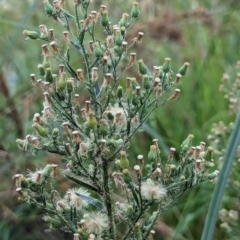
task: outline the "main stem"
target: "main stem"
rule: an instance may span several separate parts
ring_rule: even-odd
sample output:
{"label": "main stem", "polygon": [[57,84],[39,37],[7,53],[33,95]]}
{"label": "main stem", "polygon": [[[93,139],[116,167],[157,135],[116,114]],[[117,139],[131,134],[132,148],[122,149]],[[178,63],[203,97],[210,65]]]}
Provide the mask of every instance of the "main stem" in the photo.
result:
{"label": "main stem", "polygon": [[109,187],[109,181],[108,166],[109,164],[106,158],[102,156],[102,160],[103,176],[103,194],[105,205],[107,212],[109,222],[110,230],[109,228],[110,238],[113,240],[117,239],[116,238],[115,222],[113,214],[113,210],[111,198],[111,195]]}

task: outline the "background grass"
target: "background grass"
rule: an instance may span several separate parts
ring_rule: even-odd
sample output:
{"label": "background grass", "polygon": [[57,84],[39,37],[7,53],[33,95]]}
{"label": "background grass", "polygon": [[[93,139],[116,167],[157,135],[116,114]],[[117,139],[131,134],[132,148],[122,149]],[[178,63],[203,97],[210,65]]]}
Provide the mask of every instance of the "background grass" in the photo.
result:
{"label": "background grass", "polygon": [[[176,71],[186,60],[191,64],[188,73],[180,83],[181,94],[177,101],[164,107],[158,111],[150,118],[145,127],[145,132],[139,133],[131,147],[130,157],[134,163],[137,154],[147,154],[152,137],[159,137],[162,151],[167,152],[168,148],[174,146],[178,150],[182,141],[190,133],[194,134],[194,144],[198,145],[200,141],[206,141],[207,136],[210,132],[212,123],[222,120],[228,122],[234,120],[233,116],[228,115],[227,103],[218,89],[223,72],[227,70],[233,75],[235,63],[239,58],[240,36],[239,17],[240,2],[219,0],[211,1],[204,0],[146,1],[141,0],[140,4],[141,8],[141,19],[132,26],[128,33],[129,40],[135,37],[138,31],[143,31],[145,35],[142,44],[135,49],[139,59],[143,58],[148,67],[162,64],[165,57],[170,57],[172,61],[172,68]],[[14,139],[23,137],[31,131],[32,118],[33,114],[41,109],[41,97],[31,85],[29,75],[36,71],[36,66],[41,60],[41,42],[25,41],[22,31],[26,29],[38,30],[39,24],[45,24],[50,28],[59,29],[54,22],[43,13],[42,1],[16,1],[0,1],[0,103],[0,181],[0,196],[2,212],[0,222],[0,232],[3,240],[28,239],[68,239],[60,234],[46,234],[42,231],[47,227],[41,219],[42,213],[25,204],[18,204],[12,180],[12,176],[17,173],[25,173],[27,169],[43,165],[48,161],[60,161],[56,156],[42,155],[32,156],[28,153],[19,152]],[[214,186],[210,184],[204,184],[188,193],[177,206],[163,215],[156,228],[160,231],[161,239],[200,239],[209,202]],[[98,10],[100,3],[108,6],[110,18],[113,24],[118,22],[123,12],[130,12],[132,1],[121,0],[115,1],[110,0],[106,1],[95,1],[93,8]],[[217,225],[214,235],[214,239],[224,239],[224,234]],[[63,189],[67,187],[63,181],[59,180]],[[81,63],[77,59],[72,63],[76,66]]]}

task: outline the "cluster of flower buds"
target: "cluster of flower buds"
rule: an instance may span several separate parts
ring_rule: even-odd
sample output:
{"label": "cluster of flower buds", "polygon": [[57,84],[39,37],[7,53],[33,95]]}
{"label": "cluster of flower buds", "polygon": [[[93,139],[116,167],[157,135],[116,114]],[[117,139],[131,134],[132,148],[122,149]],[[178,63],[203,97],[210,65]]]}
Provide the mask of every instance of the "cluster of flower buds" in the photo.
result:
{"label": "cluster of flower buds", "polygon": [[[24,35],[31,39],[40,39],[46,41],[42,46],[43,63],[38,64],[38,74],[31,73],[30,77],[32,84],[40,88],[44,96],[43,109],[42,113],[36,113],[33,118],[34,135],[29,135],[23,140],[17,139],[18,146],[24,150],[31,149],[35,155],[38,150],[43,150],[60,155],[66,164],[65,176],[76,184],[78,188],[69,189],[63,198],[55,189],[48,193],[43,192],[44,186],[54,181],[57,165],[53,164],[34,172],[30,172],[26,178],[20,174],[15,175],[17,190],[20,199],[29,201],[43,207],[50,214],[44,217],[49,224],[51,230],[56,228],[68,232],[72,232],[74,240],[83,239],[89,240],[106,238],[116,239],[116,227],[118,223],[126,224],[126,231],[122,239],[152,239],[155,232],[153,228],[160,213],[168,209],[188,189],[206,180],[213,180],[218,172],[210,173],[210,169],[214,166],[211,146],[206,150],[203,142],[197,147],[192,146],[193,135],[189,135],[187,139],[181,144],[181,153],[177,161],[175,148],[170,148],[168,157],[162,155],[158,145],[158,140],[154,139],[147,157],[141,155],[137,156],[136,164],[128,159],[126,150],[129,146],[132,138],[155,109],[163,106],[166,102],[177,99],[180,93],[179,87],[172,91],[173,86],[177,85],[186,73],[190,63],[184,63],[175,74],[171,67],[171,59],[166,57],[163,63],[149,68],[142,59],[137,60],[137,54],[129,51],[134,45],[142,43],[144,34],[140,31],[131,43],[126,42],[128,28],[140,14],[138,2],[134,2],[130,13],[123,13],[119,23],[112,26],[106,6],[101,5],[100,10],[86,14],[90,0],[75,0],[75,17],[66,11],[64,1],[55,0],[50,4],[48,0],[44,0],[43,5],[46,13],[66,28],[62,36],[62,42],[58,41],[53,29],[48,29],[46,25],[39,25],[39,32],[25,30]],[[80,53],[84,60],[84,66],[76,70],[70,65],[69,51],[70,47]],[[112,189],[115,189],[114,183],[124,191],[120,191],[124,200],[113,208],[113,198]],[[107,35],[103,42],[97,41],[95,35],[95,27],[98,21]],[[155,203],[159,204],[159,209],[143,222],[140,220],[148,209]],[[138,76],[127,76],[128,69],[135,66],[138,68]],[[69,22],[75,21],[78,30],[76,36],[72,33]],[[59,60],[60,64],[57,70],[50,64],[53,59]],[[88,93],[88,98],[81,97],[84,86]],[[87,34],[91,41],[86,43]],[[125,69],[121,66],[126,62]],[[83,19],[79,20],[82,13]],[[124,69],[120,74],[119,69]],[[90,211],[86,208],[91,206]],[[95,198],[90,195],[94,193]],[[35,199],[37,193],[39,197]]]}

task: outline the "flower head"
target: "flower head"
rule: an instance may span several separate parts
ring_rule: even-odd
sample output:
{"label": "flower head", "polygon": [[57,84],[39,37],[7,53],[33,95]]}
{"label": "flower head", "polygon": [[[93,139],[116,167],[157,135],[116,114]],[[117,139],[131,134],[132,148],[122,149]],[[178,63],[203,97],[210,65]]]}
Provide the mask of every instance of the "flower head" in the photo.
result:
{"label": "flower head", "polygon": [[70,205],[74,206],[78,209],[80,209],[88,206],[88,202],[82,198],[81,199],[81,195],[82,197],[91,195],[86,190],[82,188],[77,188],[79,189],[72,188],[74,189],[69,189],[66,194],[65,198],[69,201]]}
{"label": "flower head", "polygon": [[84,217],[86,226],[86,231],[89,233],[97,234],[97,235],[102,233],[103,231],[107,229],[109,225],[107,215],[104,214],[99,212],[93,212],[88,214],[87,213]]}
{"label": "flower head", "polygon": [[148,200],[159,200],[166,195],[167,191],[162,185],[158,184],[157,184],[150,179],[148,179],[148,180],[142,183],[141,193],[144,198]]}

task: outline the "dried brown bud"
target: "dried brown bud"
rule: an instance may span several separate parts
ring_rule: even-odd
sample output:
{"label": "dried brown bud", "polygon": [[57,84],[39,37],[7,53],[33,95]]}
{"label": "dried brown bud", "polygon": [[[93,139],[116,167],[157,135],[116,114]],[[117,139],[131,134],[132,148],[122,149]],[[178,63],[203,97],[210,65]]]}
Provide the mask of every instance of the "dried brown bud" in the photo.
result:
{"label": "dried brown bud", "polygon": [[180,73],[177,73],[176,76],[175,84],[179,83],[180,79],[182,76]]}
{"label": "dried brown bud", "polygon": [[35,74],[32,74],[30,75],[31,79],[32,85],[36,85],[37,81]]}
{"label": "dried brown bud", "polygon": [[77,69],[77,75],[79,80],[83,82],[84,81],[84,77],[83,70],[81,69]]}
{"label": "dried brown bud", "polygon": [[51,41],[53,42],[50,42],[50,45],[57,54],[59,52],[59,48],[56,42],[55,41]]}
{"label": "dried brown bud", "polygon": [[64,41],[68,44],[70,40],[69,39],[69,32],[68,31],[64,31],[63,33],[63,37]]}
{"label": "dried brown bud", "polygon": [[174,100],[177,99],[180,93],[180,89],[175,89],[175,90],[174,94],[170,97],[170,100]]}
{"label": "dried brown bud", "polygon": [[91,55],[94,51],[94,42],[93,41],[89,41],[89,51]]}
{"label": "dried brown bud", "polygon": [[43,44],[45,45],[42,45],[42,55],[47,56],[51,55],[50,54],[47,44]]}

